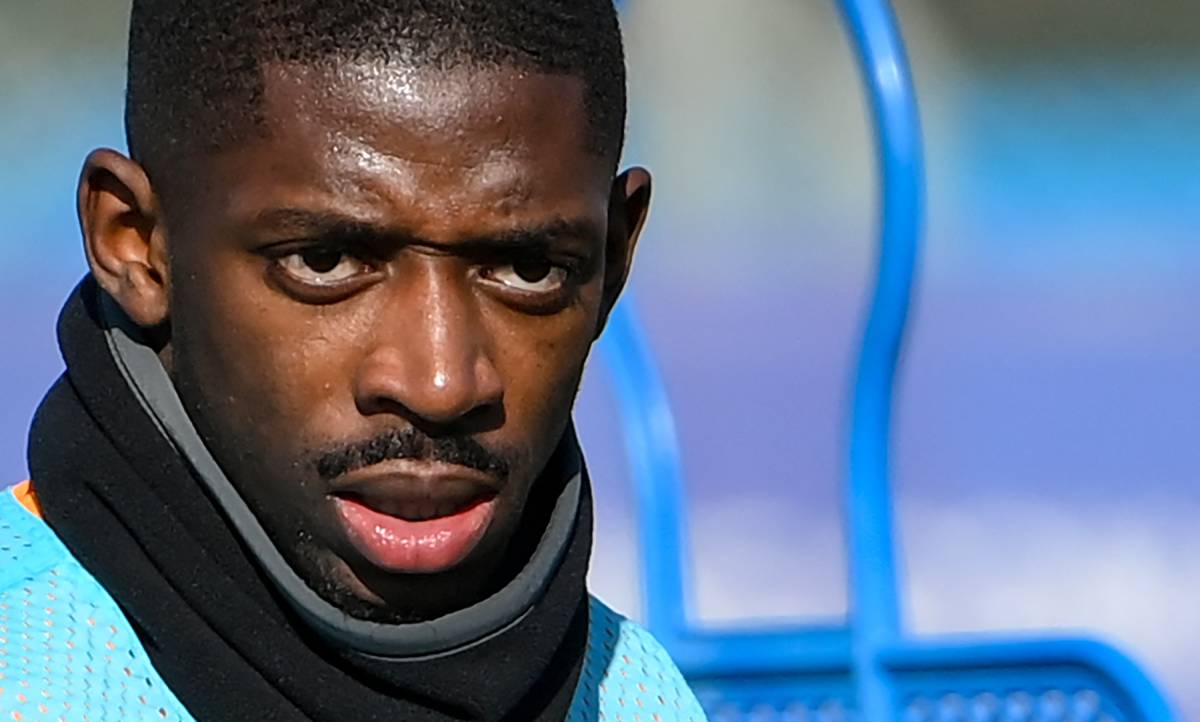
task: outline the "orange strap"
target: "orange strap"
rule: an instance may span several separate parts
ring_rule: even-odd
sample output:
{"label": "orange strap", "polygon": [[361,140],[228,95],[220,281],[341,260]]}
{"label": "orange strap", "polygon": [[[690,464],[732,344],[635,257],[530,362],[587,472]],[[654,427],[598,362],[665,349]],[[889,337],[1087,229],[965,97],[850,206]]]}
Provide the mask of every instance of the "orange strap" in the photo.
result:
{"label": "orange strap", "polygon": [[18,502],[22,504],[29,512],[42,519],[42,512],[41,507],[30,481],[26,481],[14,487],[12,491]]}

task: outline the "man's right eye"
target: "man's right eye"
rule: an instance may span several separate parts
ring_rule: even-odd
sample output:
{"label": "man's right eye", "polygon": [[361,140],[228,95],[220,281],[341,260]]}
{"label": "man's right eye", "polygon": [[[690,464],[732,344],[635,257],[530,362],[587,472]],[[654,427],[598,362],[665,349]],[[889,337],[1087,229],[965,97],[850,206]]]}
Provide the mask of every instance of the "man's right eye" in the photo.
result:
{"label": "man's right eye", "polygon": [[346,282],[370,270],[370,265],[341,249],[310,248],[279,257],[276,262],[281,270],[298,282],[311,286],[326,287],[336,286]]}

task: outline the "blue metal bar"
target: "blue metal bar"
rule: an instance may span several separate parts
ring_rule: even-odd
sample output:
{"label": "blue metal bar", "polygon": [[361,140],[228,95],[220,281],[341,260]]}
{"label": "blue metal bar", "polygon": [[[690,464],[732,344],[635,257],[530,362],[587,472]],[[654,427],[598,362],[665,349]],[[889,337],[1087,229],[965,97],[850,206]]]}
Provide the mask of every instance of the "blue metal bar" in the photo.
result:
{"label": "blue metal bar", "polygon": [[[880,649],[879,659],[882,665],[899,677],[912,677],[923,673],[949,685],[954,677],[970,671],[984,671],[998,680],[1002,671],[1015,671],[1018,679],[1027,684],[1030,679],[1049,679],[1051,675],[1037,676],[1032,670],[1059,667],[1072,669],[1077,673],[1102,677],[1108,688],[1107,702],[1116,706],[1131,720],[1142,722],[1170,722],[1179,719],[1171,705],[1146,673],[1127,656],[1115,648],[1093,639],[1063,638],[1056,639],[1036,638],[1023,639],[1008,637],[1003,639],[981,635],[962,635],[958,638],[944,637],[918,642],[906,641],[890,649]],[[1051,673],[1061,676],[1061,669]]]}
{"label": "blue metal bar", "polygon": [[[884,0],[843,0],[842,8],[860,57],[878,132],[882,187],[881,242],[877,284],[860,355],[851,420],[851,446],[847,490],[847,523],[851,548],[851,615],[861,646],[863,672],[877,668],[871,651],[892,640],[900,630],[887,468],[887,452],[893,373],[905,321],[919,235],[922,178],[919,128],[908,70],[890,9]],[[638,498],[639,528],[645,542],[652,534],[655,543],[644,545],[643,581],[648,627],[667,642],[686,636],[688,558],[685,550],[684,499],[680,454],[666,392],[634,310],[634,300],[627,296],[614,311],[600,347],[611,371]]]}
{"label": "blue metal bar", "polygon": [[874,120],[880,175],[880,238],[876,283],[858,360],[850,422],[848,473],[845,504],[850,566],[850,625],[855,634],[854,651],[860,708],[865,720],[889,720],[894,708],[878,651],[901,634],[889,469],[889,447],[894,377],[909,307],[923,215],[923,166],[920,128],[913,85],[895,17],[886,0],[842,0],[841,8],[856,49]]}
{"label": "blue metal bar", "polygon": [[673,660],[687,678],[703,677],[746,678],[776,675],[804,675],[840,673],[849,678],[851,671],[851,632],[844,626],[830,626],[783,627],[729,630],[704,630],[692,631],[675,641],[669,650]]}
{"label": "blue metal bar", "polygon": [[609,368],[622,423],[621,427],[634,481],[642,556],[642,586],[647,626],[668,648],[683,635],[689,617],[686,590],[690,566],[684,543],[686,503],[683,487],[681,461],[673,416],[661,376],[637,318],[635,301],[628,290],[612,313],[600,342],[601,352]]}

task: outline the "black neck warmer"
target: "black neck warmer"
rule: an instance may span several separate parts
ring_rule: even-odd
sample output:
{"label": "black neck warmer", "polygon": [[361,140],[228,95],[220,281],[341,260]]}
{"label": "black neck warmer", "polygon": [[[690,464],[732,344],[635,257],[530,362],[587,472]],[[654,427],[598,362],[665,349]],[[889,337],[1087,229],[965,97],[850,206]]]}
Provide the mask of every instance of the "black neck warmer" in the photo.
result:
{"label": "black neck warmer", "polygon": [[66,304],[59,322],[59,339],[67,369],[40,406],[30,434],[29,467],[48,524],[121,606],[167,684],[197,720],[326,720],[440,722],[451,720],[560,721],[566,718],[586,652],[588,601],[585,579],[591,543],[591,492],[570,430],[533,494],[552,499],[544,513],[527,515],[536,539],[512,582],[481,603],[433,621],[409,625],[375,625],[354,621],[288,582],[290,572],[262,544],[261,531],[222,476],[187,428],[181,431],[162,400],[146,399],[163,389],[119,349],[130,340],[114,330],[103,293],[87,278]]}

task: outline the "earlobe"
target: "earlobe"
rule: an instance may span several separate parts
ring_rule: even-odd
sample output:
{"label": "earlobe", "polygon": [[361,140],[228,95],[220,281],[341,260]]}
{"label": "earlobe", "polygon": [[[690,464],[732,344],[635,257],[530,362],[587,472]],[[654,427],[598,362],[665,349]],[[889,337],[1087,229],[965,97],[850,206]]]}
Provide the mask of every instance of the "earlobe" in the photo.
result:
{"label": "earlobe", "polygon": [[651,175],[645,168],[635,167],[627,170],[615,179],[611,193],[602,308],[595,335],[598,339],[627,281],[635,249],[649,212],[652,182]]}
{"label": "earlobe", "polygon": [[146,172],[136,162],[113,150],[101,149],[92,152],[85,161],[78,188],[78,212],[87,257],[91,271],[98,284],[113,297],[135,323],[145,328],[161,326],[168,318],[168,272],[164,230],[161,222],[159,206]]}

